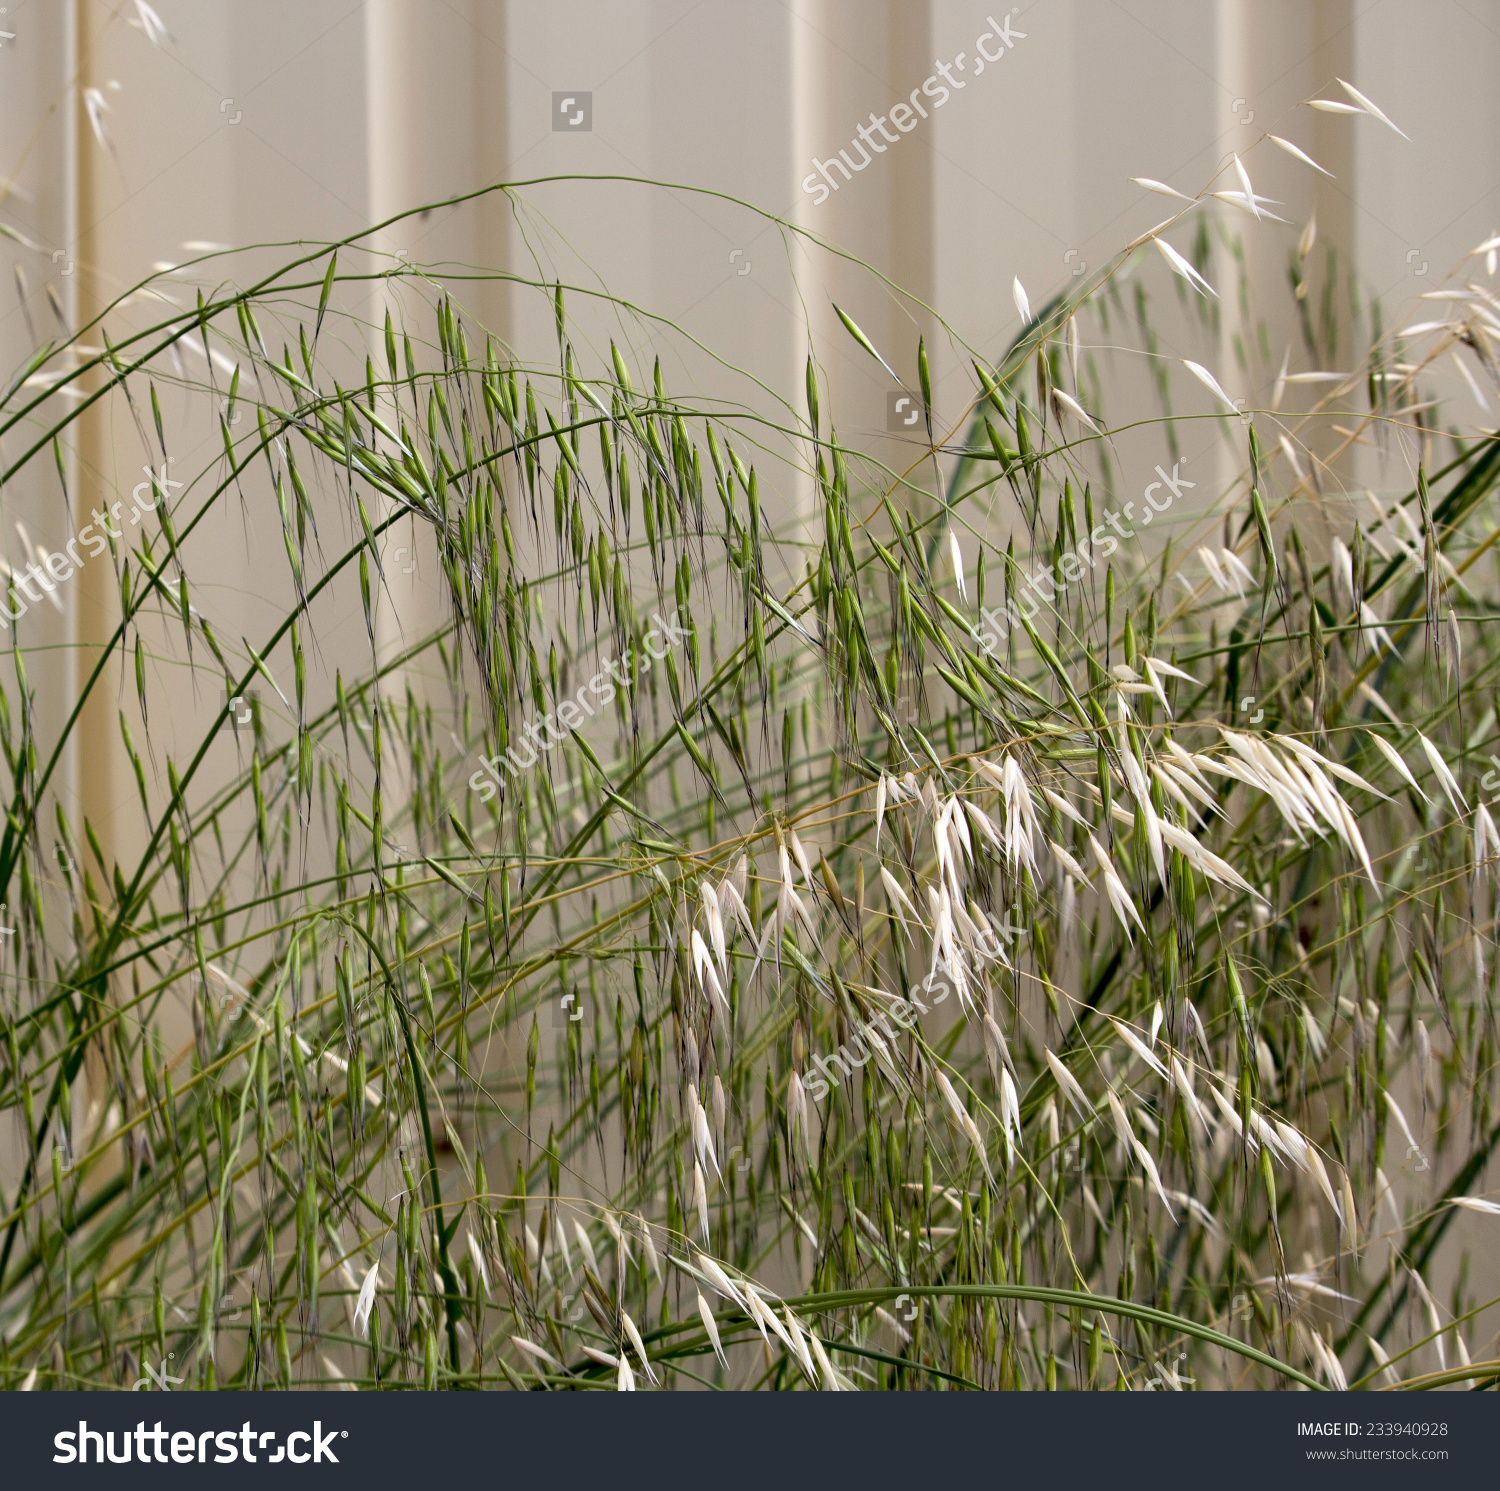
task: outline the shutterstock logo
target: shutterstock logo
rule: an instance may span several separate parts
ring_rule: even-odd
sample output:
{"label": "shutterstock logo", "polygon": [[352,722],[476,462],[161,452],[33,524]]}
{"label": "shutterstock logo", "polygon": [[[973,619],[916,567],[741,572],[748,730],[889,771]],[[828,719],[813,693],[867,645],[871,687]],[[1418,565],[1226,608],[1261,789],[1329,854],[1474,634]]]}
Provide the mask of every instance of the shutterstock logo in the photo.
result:
{"label": "shutterstock logo", "polygon": [[592,128],[592,92],[576,91],[568,92],[560,91],[552,93],[552,128],[554,132],[590,132]]}
{"label": "shutterstock logo", "polygon": [[276,1444],[278,1430],[256,1431],[247,1419],[239,1429],[193,1431],[164,1429],[159,1419],[149,1430],[143,1419],[132,1429],[102,1431],[89,1428],[87,1420],[79,1420],[77,1431],[63,1430],[54,1434],[54,1464],[207,1464],[247,1463],[339,1464],[332,1447],[336,1439],[348,1438],[348,1430],[323,1431],[321,1421],[315,1420],[311,1431],[297,1430],[288,1434],[284,1443]]}
{"label": "shutterstock logo", "polygon": [[899,390],[889,390],[887,394],[887,429],[892,432],[904,432],[918,429],[923,423],[924,411],[921,401],[909,393]]}

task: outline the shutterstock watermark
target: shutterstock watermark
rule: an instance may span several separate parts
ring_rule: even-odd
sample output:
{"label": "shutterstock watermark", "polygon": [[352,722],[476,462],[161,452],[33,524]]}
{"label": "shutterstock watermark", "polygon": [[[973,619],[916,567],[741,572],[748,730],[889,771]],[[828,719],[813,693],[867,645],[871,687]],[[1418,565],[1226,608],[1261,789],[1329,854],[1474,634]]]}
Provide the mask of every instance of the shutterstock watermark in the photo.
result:
{"label": "shutterstock watermark", "polygon": [[1481,793],[1493,796],[1500,788],[1500,755],[1491,753],[1488,758],[1494,770],[1486,772],[1481,779],[1480,784]]}
{"label": "shutterstock watermark", "polygon": [[552,128],[554,132],[590,132],[592,128],[592,92],[579,90],[571,93],[556,90],[552,95]]}
{"label": "shutterstock watermark", "polygon": [[901,390],[890,390],[887,394],[887,429],[897,433],[919,427],[924,421],[927,411],[918,399]]}
{"label": "shutterstock watermark", "polygon": [[[1160,479],[1145,486],[1139,517],[1134,502],[1124,503],[1122,523],[1120,511],[1105,511],[1103,518],[1076,548],[1061,555],[1051,567],[1024,576],[1016,594],[1006,601],[1003,611],[984,609],[981,614],[987,627],[978,635],[985,652],[992,652],[1005,638],[1009,629],[1020,626],[1023,618],[1029,621],[1044,604],[1054,605],[1071,584],[1078,582],[1102,558],[1107,559],[1119,549],[1120,539],[1134,538],[1136,530],[1124,525],[1133,521],[1143,526],[1151,522],[1155,514],[1167,511],[1181,492],[1196,485],[1179,475],[1181,466],[1187,463],[1185,459],[1175,462],[1169,475],[1159,464],[1154,470]],[[1168,495],[1160,502],[1152,495],[1164,489]]]}
{"label": "shutterstock watermark", "polygon": [[[822,205],[842,184],[832,173],[837,170],[845,183],[870,164],[875,154],[881,154],[930,116],[920,99],[926,98],[934,111],[946,104],[956,91],[966,88],[968,79],[956,76],[970,71],[965,65],[971,54],[960,50],[951,64],[935,60],[935,73],[911,91],[907,100],[893,104],[884,115],[869,114],[869,123],[857,124],[851,148],[859,154],[858,164],[844,148],[824,162],[815,157],[810,160],[813,170],[801,182],[803,192],[814,197],[814,206]],[[982,33],[974,44],[972,79],[983,74],[987,64],[999,64],[1027,33],[1013,30],[1011,17],[1018,12],[1013,9],[1002,24],[991,15],[985,18],[992,30]],[[886,127],[888,122],[896,127],[896,134]]]}
{"label": "shutterstock watermark", "polygon": [[[920,1014],[927,1014],[929,1007],[918,995],[925,992],[931,997],[933,1006],[943,1003],[953,991],[948,979],[963,983],[946,959],[940,958],[934,971],[921,981],[909,999],[894,998],[889,1008],[878,1013],[869,1022],[857,1022],[851,1039],[831,1056],[814,1056],[802,1079],[806,1093],[813,1101],[820,1101],[836,1083],[851,1077],[855,1068],[864,1066],[877,1051],[887,1051],[886,1040],[894,1046],[898,1032],[911,1029]],[[981,931],[977,949],[980,962],[994,962],[1004,956],[1000,933],[1006,943],[1024,938],[1028,929],[1018,915],[1015,924],[1001,923],[996,931]]]}
{"label": "shutterstock watermark", "polygon": [[[534,766],[542,754],[557,748],[601,707],[610,705],[633,671],[643,674],[689,637],[691,631],[679,625],[680,612],[674,609],[669,622],[654,612],[651,626],[641,640],[640,654],[627,647],[623,659],[611,659],[579,689],[522,730],[516,744],[490,758],[481,757],[482,769],[469,776],[469,788],[488,803],[503,783],[500,767],[514,777]],[[665,643],[658,652],[654,642]]]}
{"label": "shutterstock watermark", "polygon": [[[0,629],[8,629],[10,622],[19,620],[29,609],[28,603],[38,603],[84,566],[85,559],[78,549],[80,542],[88,546],[88,558],[96,557],[107,548],[107,536],[119,539],[124,527],[111,527],[110,518],[120,525],[123,501],[116,501],[106,514],[95,508],[90,515],[94,522],[84,526],[59,552],[45,553],[40,564],[33,559],[23,571],[8,570],[10,582],[7,593],[0,593]],[[144,466],[149,480],[133,487],[130,525],[138,524],[143,510],[153,512],[170,488],[184,485],[168,479],[165,462],[158,473]],[[148,502],[143,494],[152,492],[154,500]],[[32,583],[40,587],[39,593],[33,593]],[[18,604],[14,609],[7,603],[14,599]]]}
{"label": "shutterstock watermark", "polygon": [[[888,1010],[877,1013],[871,1021],[858,1025],[850,1040],[831,1056],[814,1056],[802,1079],[807,1096],[816,1102],[825,1097],[832,1086],[852,1077],[854,1069],[864,1066],[878,1049],[886,1050],[886,1041],[895,1043],[898,1031],[910,1030],[920,1013],[926,1013],[929,1007],[914,994],[910,1000],[896,999]],[[933,997],[933,1004],[943,1003],[952,991],[950,985],[935,973],[928,976],[918,987]]]}

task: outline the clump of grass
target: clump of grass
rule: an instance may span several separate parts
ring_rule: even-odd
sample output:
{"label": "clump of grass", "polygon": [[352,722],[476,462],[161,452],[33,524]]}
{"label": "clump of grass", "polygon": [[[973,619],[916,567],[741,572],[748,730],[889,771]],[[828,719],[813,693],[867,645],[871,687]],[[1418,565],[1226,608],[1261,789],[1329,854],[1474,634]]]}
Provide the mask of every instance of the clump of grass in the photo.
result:
{"label": "clump of grass", "polygon": [[[1189,259],[1141,243],[1032,317],[998,367],[976,360],[968,407],[892,467],[841,440],[815,361],[778,419],[671,393],[662,362],[677,333],[624,307],[607,357],[576,342],[565,285],[530,281],[553,305],[556,350],[506,348],[419,272],[343,242],[142,326],[114,306],[56,375],[34,359],[4,399],[10,477],[53,452],[94,400],[128,400],[149,461],[183,453],[157,390],[173,383],[221,414],[222,448],[142,526],[110,542],[122,613],[60,738],[38,739],[23,620],[13,625],[0,728],[11,783],[0,880],[17,925],[7,966],[0,1096],[22,1139],[0,1202],[0,1385],[125,1387],[160,1360],[202,1387],[1022,1387],[1307,1386],[1493,1378],[1467,1347],[1487,1321],[1442,1250],[1458,1215],[1496,1209],[1481,1192],[1494,1145],[1496,832],[1475,773],[1494,737],[1495,588],[1478,565],[1500,532],[1494,435],[1438,432],[1426,382],[1450,350],[1494,387],[1492,297],[1476,287],[1420,356],[1371,325],[1362,362],[1298,415],[1278,412],[1293,378],[1264,343],[1246,354],[1247,381],[1273,388],[1242,420],[1204,354],[1185,381],[1158,351],[1143,282],[1168,274],[1216,346],[1207,225]],[[1221,493],[1173,509],[1169,543],[1102,543],[1121,466],[1103,400],[1102,343],[1135,334],[1153,356],[1173,459],[1179,421],[1213,419],[1240,468]],[[122,863],[58,799],[57,767],[85,700],[124,669],[121,733],[138,781],[146,851]],[[279,514],[291,602],[274,627],[234,642],[200,601],[205,519],[232,501]],[[209,698],[259,695],[235,771],[208,765],[230,704],[190,753],[168,753],[157,668],[171,663]],[[1414,465],[1410,487],[1341,507],[1334,428]],[[394,538],[437,556],[446,619],[423,636],[396,602]],[[343,304],[375,272],[419,309],[366,327]],[[319,639],[358,604],[369,648],[363,666],[331,668]],[[772,521],[798,479],[817,493],[812,532]],[[193,338],[230,381],[189,382],[172,352]],[[1330,361],[1337,320],[1304,324],[1311,361]],[[847,334],[883,364],[893,357],[840,311]],[[64,385],[93,391],[64,414],[50,400]],[[1052,599],[1022,579],[1053,566]],[[1305,234],[1292,289],[1312,275]]]}

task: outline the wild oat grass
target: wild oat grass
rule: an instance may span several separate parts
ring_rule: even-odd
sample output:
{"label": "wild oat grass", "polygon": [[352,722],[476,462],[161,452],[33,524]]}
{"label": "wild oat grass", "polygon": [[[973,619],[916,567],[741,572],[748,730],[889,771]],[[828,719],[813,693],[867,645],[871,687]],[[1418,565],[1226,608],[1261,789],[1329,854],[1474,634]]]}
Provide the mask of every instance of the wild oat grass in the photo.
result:
{"label": "wild oat grass", "polygon": [[[681,334],[619,302],[612,349],[575,341],[571,287],[516,277],[555,310],[556,348],[502,346],[429,274],[351,242],[305,253],[243,290],[223,257],[201,263],[202,299],[186,311],[140,295],[20,369],[4,400],[5,480],[39,462],[76,488],[60,439],[100,401],[127,401],[150,464],[179,453],[168,385],[218,416],[223,447],[109,546],[122,618],[78,692],[117,691],[148,847],[122,863],[58,799],[62,736],[39,739],[27,619],[10,628],[0,727],[10,782],[0,880],[17,932],[5,945],[3,1079],[20,1157],[0,1196],[0,1386],[125,1388],[162,1363],[196,1387],[1280,1387],[1494,1379],[1493,1321],[1449,1245],[1457,1222],[1498,1226],[1483,1186],[1496,1141],[1493,958],[1499,842],[1479,778],[1494,743],[1499,449],[1491,433],[1442,432],[1426,390],[1440,356],[1498,396],[1485,251],[1461,267],[1442,329],[1396,338],[1304,234],[1289,260],[1309,371],[1355,368],[1304,391],[1275,348],[1240,345],[1247,413],[1228,403],[1211,246],[1235,237],[1208,196],[1034,316],[998,367],[973,359],[952,327],[940,352],[974,374],[953,428],[928,424],[895,467],[843,440],[815,358],[778,417],[671,391],[663,368]],[[1128,539],[1110,519],[1131,495],[1104,393],[1161,393],[1151,430],[1174,462],[1181,420],[1210,421],[1234,470]],[[231,638],[197,597],[225,556],[199,540],[211,512],[235,503],[279,515],[295,606],[260,636]],[[162,744],[168,666],[206,699],[259,696],[234,771],[207,759],[230,705],[190,754]],[[396,609],[392,540],[414,533],[439,563],[446,621],[427,635]],[[370,646],[364,670],[329,677],[319,633],[359,605]],[[1197,357],[1161,353],[1145,286],[1181,300]],[[1382,454],[1387,487],[1353,503],[1341,476],[1356,443]],[[420,310],[370,326],[354,315],[375,276]],[[839,311],[848,335],[883,364],[899,358]],[[926,346],[913,393],[932,407]],[[1022,579],[1053,565],[1052,599]]]}

